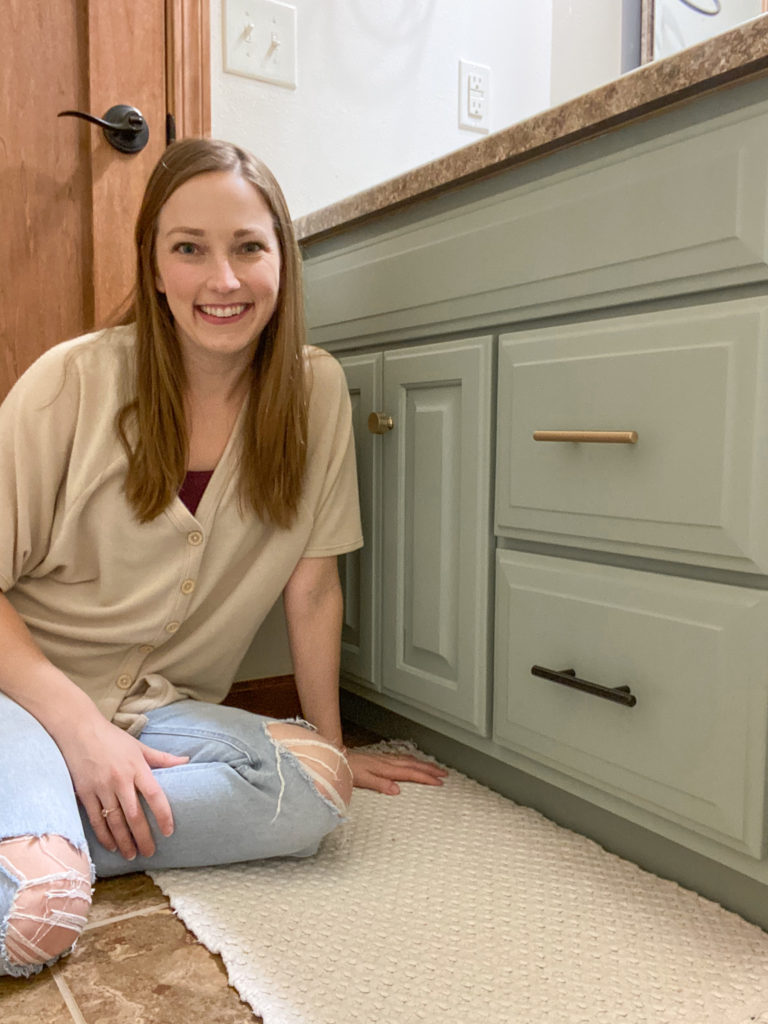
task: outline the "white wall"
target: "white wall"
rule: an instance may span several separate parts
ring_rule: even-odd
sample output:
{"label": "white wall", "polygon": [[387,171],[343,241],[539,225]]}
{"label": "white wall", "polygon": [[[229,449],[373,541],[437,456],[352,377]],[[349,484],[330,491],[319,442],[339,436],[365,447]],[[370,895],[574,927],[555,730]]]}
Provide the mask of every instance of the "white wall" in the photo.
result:
{"label": "white wall", "polygon": [[212,0],[212,134],[243,145],[264,159],[281,182],[294,218],[309,213],[483,137],[458,127],[458,59],[491,66],[491,131],[498,130],[549,106],[552,0],[291,0],[297,10],[298,84],[296,91],[223,72],[222,6],[227,0]]}

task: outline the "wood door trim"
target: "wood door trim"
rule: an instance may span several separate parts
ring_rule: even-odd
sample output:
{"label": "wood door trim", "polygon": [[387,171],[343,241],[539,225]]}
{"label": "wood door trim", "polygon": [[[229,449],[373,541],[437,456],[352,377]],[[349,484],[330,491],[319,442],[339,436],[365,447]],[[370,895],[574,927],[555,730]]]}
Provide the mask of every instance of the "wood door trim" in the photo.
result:
{"label": "wood door trim", "polygon": [[166,24],[167,100],[168,110],[175,116],[177,137],[209,136],[211,131],[210,29],[210,0],[166,0]]}

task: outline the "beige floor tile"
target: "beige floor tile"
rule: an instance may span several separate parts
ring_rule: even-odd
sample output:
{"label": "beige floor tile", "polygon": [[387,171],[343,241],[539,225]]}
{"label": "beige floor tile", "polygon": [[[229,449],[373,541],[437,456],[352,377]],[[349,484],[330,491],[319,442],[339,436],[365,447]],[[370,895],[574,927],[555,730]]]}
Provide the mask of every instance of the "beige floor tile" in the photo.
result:
{"label": "beige floor tile", "polygon": [[204,948],[173,914],[161,911],[149,916],[134,917],[85,932],[72,955],[63,961],[59,970],[69,987],[87,1024],[155,1024],[188,1024],[193,1021],[215,1022],[219,1024],[256,1024],[259,1020],[229,985],[221,960]]}
{"label": "beige floor tile", "polygon": [[147,909],[155,906],[159,907],[168,906],[168,901],[162,892],[146,874],[135,873],[110,879],[99,880],[96,884],[91,911],[89,915],[89,925],[92,926],[110,918]]}
{"label": "beige floor tile", "polygon": [[50,971],[47,970],[30,979],[13,979],[5,977],[0,978],[0,1021],[4,1024],[72,1024],[72,1018],[55,983]]}

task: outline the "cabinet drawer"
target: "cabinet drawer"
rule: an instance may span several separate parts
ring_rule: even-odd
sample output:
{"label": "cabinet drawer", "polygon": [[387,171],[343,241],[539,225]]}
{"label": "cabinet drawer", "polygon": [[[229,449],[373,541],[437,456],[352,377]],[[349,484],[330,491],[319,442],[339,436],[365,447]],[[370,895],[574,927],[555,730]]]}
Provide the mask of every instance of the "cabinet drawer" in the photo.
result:
{"label": "cabinet drawer", "polygon": [[[755,572],[768,572],[768,531],[765,527],[768,492],[768,460],[763,457],[768,426],[765,365],[767,302],[761,298],[508,334],[500,342],[496,527],[498,534]],[[636,431],[637,443],[595,443],[533,440],[534,431]]]}
{"label": "cabinet drawer", "polygon": [[[502,550],[497,557],[497,579],[494,738],[502,746],[534,761],[757,857],[764,856],[767,698],[766,670],[768,594],[760,591]],[[609,688],[628,685],[637,702],[630,708],[531,674],[534,664],[559,671],[570,669],[579,677]]]}

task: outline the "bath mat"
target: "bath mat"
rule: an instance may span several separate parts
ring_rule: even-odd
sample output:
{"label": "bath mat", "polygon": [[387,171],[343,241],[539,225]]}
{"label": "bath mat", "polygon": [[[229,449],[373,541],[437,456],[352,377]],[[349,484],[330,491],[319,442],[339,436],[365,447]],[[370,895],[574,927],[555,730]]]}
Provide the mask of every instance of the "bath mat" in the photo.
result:
{"label": "bath mat", "polygon": [[355,790],[348,823],[326,839],[316,858],[151,873],[181,919],[209,949],[222,955],[232,985],[266,1024],[711,1024],[768,1024],[768,934],[710,901],[648,873],[452,770],[441,789],[406,784],[397,798]]}

